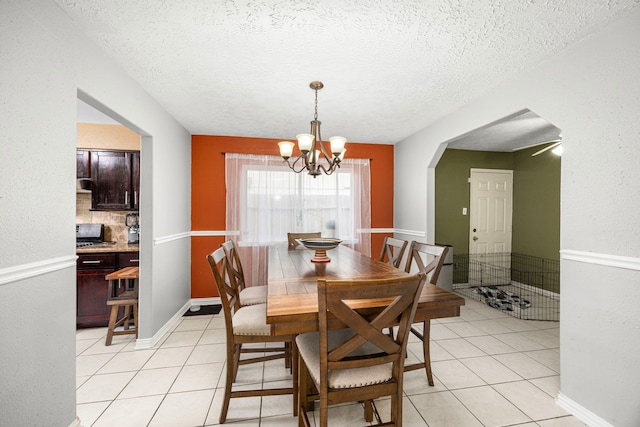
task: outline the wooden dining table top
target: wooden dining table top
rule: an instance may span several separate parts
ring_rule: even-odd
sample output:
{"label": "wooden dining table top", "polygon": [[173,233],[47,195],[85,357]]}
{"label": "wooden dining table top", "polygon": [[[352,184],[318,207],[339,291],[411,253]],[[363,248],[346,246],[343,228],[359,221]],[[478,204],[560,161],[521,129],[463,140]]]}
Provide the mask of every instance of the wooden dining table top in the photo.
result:
{"label": "wooden dining table top", "polygon": [[[272,246],[269,250],[267,312],[267,323],[273,325],[274,333],[279,335],[314,331],[318,329],[317,281],[320,279],[335,280],[399,278],[408,276],[408,273],[341,245],[326,253],[332,261],[325,263],[311,263],[314,252],[301,246],[291,251],[285,246]],[[459,316],[461,307],[465,302],[462,297],[427,282],[423,289],[415,317],[416,322],[438,318]],[[362,310],[376,310],[375,304],[364,299],[358,308]]]}

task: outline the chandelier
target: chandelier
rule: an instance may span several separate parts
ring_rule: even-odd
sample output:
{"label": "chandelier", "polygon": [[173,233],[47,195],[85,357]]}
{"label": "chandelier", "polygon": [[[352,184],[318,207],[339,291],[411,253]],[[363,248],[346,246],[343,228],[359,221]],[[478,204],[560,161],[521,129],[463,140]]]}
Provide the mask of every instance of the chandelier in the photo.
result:
{"label": "chandelier", "polygon": [[329,138],[330,148],[330,154],[328,153],[322,140],[320,131],[321,123],[318,119],[318,91],[324,87],[323,83],[319,81],[312,81],[309,86],[315,91],[315,110],[314,119],[311,123],[311,129],[309,134],[300,134],[296,135],[298,142],[298,147],[301,153],[293,162],[289,160],[293,153],[294,143],[287,141],[282,141],[278,143],[280,154],[286,162],[289,167],[296,173],[300,173],[307,169],[309,175],[316,177],[323,172],[327,175],[332,174],[336,168],[340,168],[340,163],[344,157],[346,150],[344,147],[347,140],[341,136],[333,136]]}

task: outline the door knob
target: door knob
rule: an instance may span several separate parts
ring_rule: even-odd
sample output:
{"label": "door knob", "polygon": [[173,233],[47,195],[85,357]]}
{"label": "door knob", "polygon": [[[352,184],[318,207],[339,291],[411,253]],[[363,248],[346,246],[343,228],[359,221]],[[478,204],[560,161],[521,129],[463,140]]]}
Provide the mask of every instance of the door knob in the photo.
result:
{"label": "door knob", "polygon": [[478,239],[478,237],[477,236],[473,236],[473,241],[477,241]]}

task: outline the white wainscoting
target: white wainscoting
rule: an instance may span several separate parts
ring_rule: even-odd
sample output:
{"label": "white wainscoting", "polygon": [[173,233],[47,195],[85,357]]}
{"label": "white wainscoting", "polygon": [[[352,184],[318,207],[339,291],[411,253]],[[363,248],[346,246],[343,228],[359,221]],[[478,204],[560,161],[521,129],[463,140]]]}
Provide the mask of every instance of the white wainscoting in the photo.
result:
{"label": "white wainscoting", "polygon": [[0,269],[0,286],[48,273],[66,269],[71,267],[75,268],[77,264],[76,263],[78,256],[74,255],[43,260],[11,267]]}
{"label": "white wainscoting", "polygon": [[560,253],[562,259],[598,265],[634,270],[640,270],[640,258],[621,256],[596,253],[572,250],[561,250]]}

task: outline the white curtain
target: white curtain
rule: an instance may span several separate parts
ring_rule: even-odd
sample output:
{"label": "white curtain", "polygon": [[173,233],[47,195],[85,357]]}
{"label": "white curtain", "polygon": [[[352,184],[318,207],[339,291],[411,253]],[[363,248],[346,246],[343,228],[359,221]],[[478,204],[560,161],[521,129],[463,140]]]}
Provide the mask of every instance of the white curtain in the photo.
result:
{"label": "white curtain", "polygon": [[226,153],[226,223],[227,237],[236,241],[248,285],[266,284],[267,280],[268,245],[287,241],[287,232],[312,232],[321,231],[322,236],[340,238],[343,243],[366,255],[370,255],[371,210],[370,205],[370,168],[368,159],[345,159],[338,170],[329,176],[323,175],[314,178],[305,173],[297,174],[287,167],[281,157]]}

